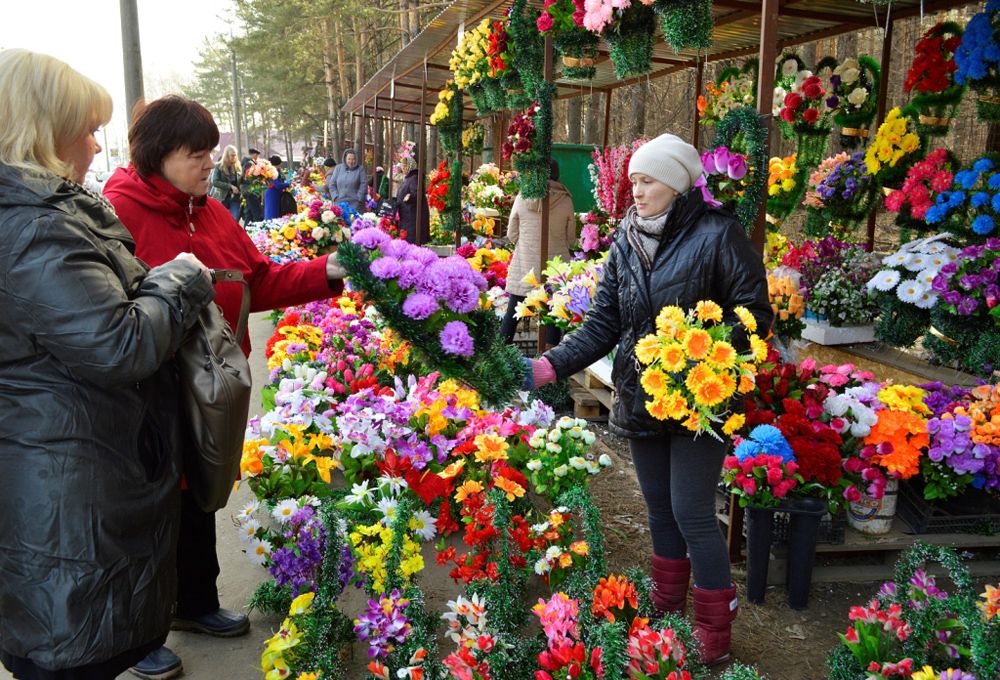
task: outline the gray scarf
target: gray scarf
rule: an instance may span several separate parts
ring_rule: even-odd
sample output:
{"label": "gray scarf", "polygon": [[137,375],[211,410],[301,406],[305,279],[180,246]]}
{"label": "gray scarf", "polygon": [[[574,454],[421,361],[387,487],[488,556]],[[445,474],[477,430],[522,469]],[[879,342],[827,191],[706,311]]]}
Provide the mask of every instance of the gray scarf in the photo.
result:
{"label": "gray scarf", "polygon": [[676,201],[673,201],[666,211],[659,215],[646,218],[638,216],[634,205],[629,208],[624,219],[627,239],[630,244],[637,253],[645,270],[650,271],[657,252],[661,244],[663,235],[671,212]]}

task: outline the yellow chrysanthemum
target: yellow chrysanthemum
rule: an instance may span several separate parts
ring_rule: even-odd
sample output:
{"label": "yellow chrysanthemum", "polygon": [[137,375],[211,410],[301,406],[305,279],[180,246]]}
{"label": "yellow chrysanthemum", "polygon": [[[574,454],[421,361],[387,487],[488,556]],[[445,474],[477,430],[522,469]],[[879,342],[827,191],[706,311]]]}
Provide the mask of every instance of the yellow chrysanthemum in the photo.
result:
{"label": "yellow chrysanthemum", "polygon": [[656,318],[655,324],[658,331],[668,338],[672,339],[676,336],[677,332],[685,323],[685,314],[679,307],[671,305],[661,309]]}
{"label": "yellow chrysanthemum", "polygon": [[687,363],[687,359],[682,345],[673,341],[660,347],[659,356],[660,364],[665,371],[673,373],[679,371],[685,367]]}
{"label": "yellow chrysanthemum", "polygon": [[705,322],[711,321],[716,323],[721,322],[723,315],[723,310],[718,304],[710,300],[702,300],[697,303],[695,309],[695,315],[700,321]]}
{"label": "yellow chrysanthemum", "polygon": [[711,349],[708,354],[707,361],[714,366],[720,368],[732,368],[738,357],[736,350],[730,343],[723,341],[718,341],[713,344]]}
{"label": "yellow chrysanthemum", "polygon": [[508,444],[504,438],[494,434],[481,434],[476,436],[474,442],[477,448],[475,455],[475,459],[479,462],[490,462],[506,460],[507,454]]}
{"label": "yellow chrysanthemum", "polygon": [[755,318],[748,309],[742,306],[738,306],[734,308],[734,312],[737,316],[744,327],[748,329],[751,333],[755,333],[757,330],[757,322]]}
{"label": "yellow chrysanthemum", "polygon": [[725,435],[731,436],[743,428],[745,424],[745,415],[737,413],[730,416],[724,423],[722,427],[722,430]]}
{"label": "yellow chrysanthemum", "polygon": [[636,345],[635,350],[636,358],[643,364],[648,365],[660,357],[660,339],[655,335],[647,335],[639,340]]}
{"label": "yellow chrysanthemum", "polygon": [[683,396],[674,391],[670,391],[661,396],[646,402],[647,411],[655,418],[659,420],[680,420],[684,418],[688,415],[687,403]]}
{"label": "yellow chrysanthemum", "polygon": [[694,393],[695,401],[697,404],[706,406],[711,408],[721,403],[726,399],[725,392],[725,387],[722,380],[718,377],[707,379],[700,384],[698,388]]}
{"label": "yellow chrysanthemum", "polygon": [[667,389],[669,384],[669,378],[663,371],[655,367],[648,367],[643,372],[641,378],[641,385],[646,392],[652,396],[657,397],[664,393]]}
{"label": "yellow chrysanthemum", "polygon": [[685,385],[690,392],[695,393],[704,381],[716,377],[715,372],[705,363],[699,363],[690,370],[685,380]]}
{"label": "yellow chrysanthemum", "polygon": [[753,376],[746,373],[741,373],[739,382],[738,389],[741,394],[747,394],[753,391],[756,387],[755,380]]}
{"label": "yellow chrysanthemum", "polygon": [[681,338],[681,342],[688,357],[696,361],[700,361],[706,357],[712,344],[712,339],[708,332],[702,329],[693,328],[686,331]]}
{"label": "yellow chrysanthemum", "polygon": [[755,361],[759,363],[764,361],[767,357],[768,351],[768,346],[766,342],[762,340],[759,336],[752,334],[749,339],[752,353]]}
{"label": "yellow chrysanthemum", "polygon": [[701,427],[701,418],[697,412],[692,411],[682,423],[682,426],[690,431],[697,432]]}

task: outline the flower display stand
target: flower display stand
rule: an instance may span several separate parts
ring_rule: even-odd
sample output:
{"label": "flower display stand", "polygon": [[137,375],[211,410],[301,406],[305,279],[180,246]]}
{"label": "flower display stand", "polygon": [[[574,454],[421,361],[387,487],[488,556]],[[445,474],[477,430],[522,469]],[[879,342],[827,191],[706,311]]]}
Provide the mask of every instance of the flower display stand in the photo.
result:
{"label": "flower display stand", "polygon": [[440,257],[447,257],[454,254],[456,249],[454,245],[429,245],[426,247],[433,251]]}
{"label": "flower display stand", "polygon": [[805,321],[805,328],[802,332],[802,338],[821,345],[837,345],[872,342],[875,338],[874,331],[874,325],[852,326],[839,327],[830,325],[828,321],[808,317]]}
{"label": "flower display stand", "polygon": [[895,516],[900,483],[895,479],[889,479],[882,498],[878,499],[867,496],[863,496],[860,500],[850,502],[847,513],[849,526],[863,533],[877,535],[886,534],[891,530]]}
{"label": "flower display stand", "polygon": [[773,515],[776,509],[748,506],[745,510],[747,546],[746,570],[747,574],[747,601],[758,604],[764,603],[768,576],[768,571],[771,558],[770,554],[773,537]]}

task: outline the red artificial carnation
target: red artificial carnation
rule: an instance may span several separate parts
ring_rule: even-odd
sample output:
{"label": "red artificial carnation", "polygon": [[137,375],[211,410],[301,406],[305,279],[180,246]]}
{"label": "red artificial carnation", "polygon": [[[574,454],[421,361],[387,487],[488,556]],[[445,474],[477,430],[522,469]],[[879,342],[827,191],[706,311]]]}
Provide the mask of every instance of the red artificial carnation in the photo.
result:
{"label": "red artificial carnation", "polygon": [[819,118],[819,111],[814,108],[808,108],[803,112],[802,117],[805,122],[811,124],[816,122]]}
{"label": "red artificial carnation", "polygon": [[818,99],[824,96],[825,93],[818,76],[811,76],[804,81],[802,85],[802,92],[808,99]]}
{"label": "red artificial carnation", "polygon": [[784,108],[790,109],[794,112],[802,103],[802,96],[795,92],[790,92],[785,95],[784,102]]}

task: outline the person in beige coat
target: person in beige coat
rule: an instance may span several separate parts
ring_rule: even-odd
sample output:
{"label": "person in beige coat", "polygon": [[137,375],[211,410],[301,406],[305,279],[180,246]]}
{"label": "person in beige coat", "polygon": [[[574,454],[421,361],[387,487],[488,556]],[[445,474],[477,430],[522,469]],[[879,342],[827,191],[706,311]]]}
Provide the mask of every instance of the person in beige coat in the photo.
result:
{"label": "person in beige coat", "polygon": [[[507,342],[511,342],[515,333],[517,323],[515,308],[534,288],[523,280],[533,271],[539,278],[546,264],[540,260],[542,199],[524,199],[519,193],[514,202],[509,219],[507,237],[517,245],[508,270],[506,290],[510,297],[507,310],[501,325],[501,333]],[[570,250],[577,238],[575,216],[571,197],[567,188],[559,182],[559,165],[552,159],[550,169],[549,194],[549,234],[547,256],[549,260],[557,256],[566,262],[570,257]],[[551,345],[558,344],[559,334],[557,327],[548,325],[546,340]]]}

